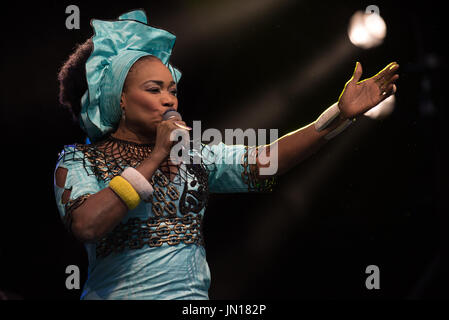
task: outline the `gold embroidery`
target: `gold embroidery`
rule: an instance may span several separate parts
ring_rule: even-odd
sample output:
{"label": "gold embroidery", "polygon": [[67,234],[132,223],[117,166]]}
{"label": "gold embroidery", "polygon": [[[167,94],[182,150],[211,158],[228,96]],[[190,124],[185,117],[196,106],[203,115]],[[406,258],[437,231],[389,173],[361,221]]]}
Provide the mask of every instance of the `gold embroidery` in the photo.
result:
{"label": "gold embroidery", "polygon": [[[132,249],[139,248],[146,244],[151,247],[157,247],[163,244],[174,245],[181,243],[203,245],[203,239],[200,233],[200,229],[202,216],[198,214],[207,205],[208,191],[208,168],[203,164],[185,164],[185,167],[178,167],[176,178],[172,182],[170,178],[172,165],[165,161],[153,175],[150,181],[155,191],[151,199],[151,209],[155,217],[144,221],[132,218],[125,224],[120,223],[114,230],[97,243],[97,253],[102,256],[128,248]],[[87,173],[96,176],[98,180],[106,183],[129,166],[135,167],[151,155],[151,147],[147,145],[141,145],[119,140],[109,136],[105,140],[89,145],[76,145],[65,149],[63,161],[81,161]]]}
{"label": "gold embroidery", "polygon": [[131,218],[125,224],[121,223],[114,229],[112,233],[105,237],[97,243],[96,250],[97,257],[104,257],[112,253],[119,253],[126,249],[140,249],[147,245],[150,247],[160,247],[165,243],[169,245],[177,245],[182,242],[186,244],[191,244],[204,245],[204,240],[202,234],[202,217],[188,214],[183,217],[169,218],[150,218],[146,220],[135,218]]}
{"label": "gold embroidery", "polygon": [[[264,179],[261,179],[258,174],[257,158],[259,153],[259,148],[250,148],[246,145],[245,150],[241,164],[243,167],[243,172],[241,173],[241,177],[243,181],[248,187],[248,191],[263,192],[271,192],[276,183],[276,178],[272,177]],[[251,161],[248,160],[251,159]]]}

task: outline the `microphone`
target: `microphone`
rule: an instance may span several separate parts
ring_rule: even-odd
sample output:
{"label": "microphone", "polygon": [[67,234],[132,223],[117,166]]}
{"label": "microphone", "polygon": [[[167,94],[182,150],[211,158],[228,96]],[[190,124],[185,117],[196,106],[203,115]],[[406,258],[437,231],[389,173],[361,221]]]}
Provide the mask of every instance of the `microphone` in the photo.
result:
{"label": "microphone", "polygon": [[[163,121],[168,120],[174,118],[179,121],[182,121],[182,117],[181,114],[176,111],[172,109],[171,109],[164,112],[163,117]],[[175,122],[175,125],[182,129],[189,131],[193,129],[189,127],[179,123]]]}
{"label": "microphone", "polygon": [[[187,132],[185,131],[184,130],[185,137],[184,135],[183,143],[181,146],[181,148],[183,156],[179,157],[180,156],[176,157],[175,156],[173,160],[175,164],[178,164],[182,162],[181,159],[184,157],[188,156],[188,152],[186,152],[186,148],[188,151],[190,144],[190,136],[188,132],[189,131],[193,129],[187,127],[182,124],[175,122],[174,123],[175,125],[182,129],[187,130]],[[165,111],[163,115],[163,120],[165,121],[173,118],[179,121],[182,121],[182,117],[181,114],[176,111],[172,109],[168,109],[170,110]]]}
{"label": "microphone", "polygon": [[[187,127],[182,124],[178,123],[175,122],[175,125],[182,129],[187,130],[185,137],[186,140],[184,140],[185,145],[181,145],[181,149],[183,153],[184,156],[188,156],[188,151],[186,154],[186,148],[192,152],[193,152],[194,158],[194,163],[198,163],[197,162],[196,158],[202,158],[201,153],[196,147],[195,143],[191,140],[188,131],[192,130],[192,128]],[[163,115],[162,114],[162,119],[165,121],[173,118],[179,121],[182,121],[182,117],[180,113],[172,109],[165,111]],[[188,160],[187,158],[184,160]]]}
{"label": "microphone", "polygon": [[172,118],[175,118],[180,121],[182,120],[182,118],[181,114],[176,111],[172,109],[168,110],[163,114],[163,121],[168,120]]}

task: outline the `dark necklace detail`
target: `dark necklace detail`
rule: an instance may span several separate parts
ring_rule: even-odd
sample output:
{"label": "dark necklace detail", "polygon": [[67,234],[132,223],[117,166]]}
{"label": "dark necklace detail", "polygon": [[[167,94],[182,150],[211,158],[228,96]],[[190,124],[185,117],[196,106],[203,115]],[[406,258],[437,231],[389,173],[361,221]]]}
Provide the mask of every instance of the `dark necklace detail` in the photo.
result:
{"label": "dark necklace detail", "polygon": [[[171,167],[175,166],[170,162],[164,161],[149,181],[155,190],[151,201],[151,209],[154,216],[146,220],[132,218],[125,223],[121,223],[109,234],[97,242],[97,257],[105,256],[113,252],[119,252],[125,248],[134,249],[147,245],[152,247],[164,244],[175,245],[181,242],[188,244],[193,243],[200,245],[204,245],[202,234],[202,215],[198,214],[206,207],[208,200],[208,184],[209,168],[203,163],[193,165],[193,158],[190,163],[178,166],[175,180],[170,180]],[[107,183],[115,176],[120,174],[128,166],[136,167],[144,160],[151,157],[152,146],[148,144],[140,144],[122,140],[113,137],[109,137],[101,141],[88,145],[79,144],[65,147],[62,161],[82,161],[84,168],[89,175],[95,175],[98,181]],[[83,195],[78,199],[74,199],[66,208],[66,215],[70,217],[74,208],[86,199],[88,195]]]}
{"label": "dark necklace detail", "polygon": [[[168,161],[163,162],[150,180],[156,191],[153,195],[153,211],[156,216],[163,216],[167,214],[170,216],[176,215],[176,211],[172,204],[165,199],[174,200],[179,200],[179,208],[182,215],[192,212],[196,213],[200,212],[202,208],[206,206],[208,197],[208,177],[209,173],[208,168],[204,163],[193,164],[193,160],[183,166],[177,166]],[[119,175],[127,166],[136,167],[144,160],[151,156],[152,148],[151,144],[140,144],[119,139],[110,136],[103,140],[92,144],[78,144],[65,148],[64,157],[63,161],[82,161],[86,172],[90,175],[95,175],[98,180],[107,183],[115,176]],[[175,166],[177,169],[176,178],[171,181],[170,177]],[[179,196],[179,190],[182,185],[184,187],[181,196]]]}
{"label": "dark necklace detail", "polygon": [[81,151],[84,155],[83,159],[86,170],[91,172],[100,180],[104,182],[108,182],[115,176],[120,174],[127,166],[137,167],[142,161],[150,156],[152,148],[149,144],[139,144],[114,138],[110,136],[104,140],[91,144],[82,145],[78,144],[75,146],[77,150]]}

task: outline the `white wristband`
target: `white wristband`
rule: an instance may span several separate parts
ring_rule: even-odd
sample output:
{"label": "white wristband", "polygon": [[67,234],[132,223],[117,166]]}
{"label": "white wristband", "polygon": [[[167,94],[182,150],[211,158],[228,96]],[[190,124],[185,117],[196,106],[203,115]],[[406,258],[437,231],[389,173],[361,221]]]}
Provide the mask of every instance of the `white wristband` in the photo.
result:
{"label": "white wristband", "polygon": [[136,191],[144,202],[150,202],[154,189],[148,181],[142,174],[132,167],[127,167],[121,174],[122,177],[127,180]]}
{"label": "white wristband", "polygon": [[340,113],[340,110],[338,106],[338,102],[337,102],[323,112],[315,122],[315,128],[317,131],[321,131],[327,127],[328,127],[330,123],[338,117]]}
{"label": "white wristband", "polygon": [[326,135],[325,134],[325,139],[328,140],[332,139],[346,129],[352,122],[352,120],[348,119],[342,123],[335,129],[330,132]]}
{"label": "white wristband", "polygon": [[[338,106],[338,101],[322,113],[315,123],[315,128],[317,131],[321,131],[328,127],[340,114],[341,112]],[[325,137],[326,140],[330,140],[339,134],[347,128],[352,122],[352,120],[348,119],[342,123],[335,129],[328,133]]]}

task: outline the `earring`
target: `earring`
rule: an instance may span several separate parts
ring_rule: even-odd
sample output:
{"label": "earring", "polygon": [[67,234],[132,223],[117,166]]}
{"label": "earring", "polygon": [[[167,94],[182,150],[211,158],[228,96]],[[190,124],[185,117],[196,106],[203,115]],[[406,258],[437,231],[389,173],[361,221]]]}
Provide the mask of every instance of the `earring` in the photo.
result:
{"label": "earring", "polygon": [[122,109],[122,113],[121,117],[123,121],[126,119],[125,109],[123,107]]}

